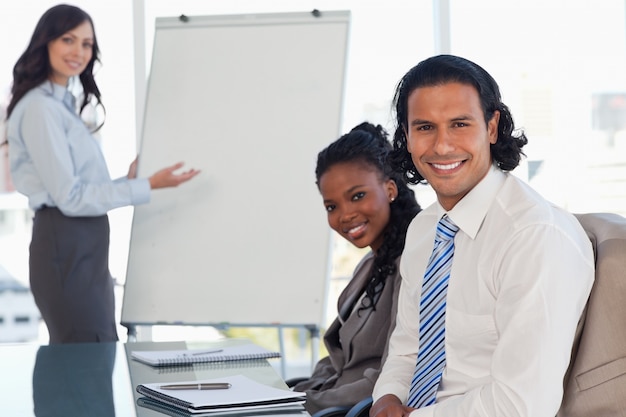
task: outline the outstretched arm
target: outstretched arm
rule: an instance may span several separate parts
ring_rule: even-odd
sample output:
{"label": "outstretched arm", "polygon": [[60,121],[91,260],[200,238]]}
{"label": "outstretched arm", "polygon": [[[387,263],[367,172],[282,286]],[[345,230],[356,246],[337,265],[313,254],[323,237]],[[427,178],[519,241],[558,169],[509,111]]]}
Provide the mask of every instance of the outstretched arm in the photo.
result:
{"label": "outstretched arm", "polygon": [[183,161],[178,163],[160,170],[153,174],[149,179],[151,189],[155,189],[172,187],[176,187],[181,184],[188,181],[201,172],[195,169],[190,169],[180,173],[174,172],[178,170],[184,165]]}

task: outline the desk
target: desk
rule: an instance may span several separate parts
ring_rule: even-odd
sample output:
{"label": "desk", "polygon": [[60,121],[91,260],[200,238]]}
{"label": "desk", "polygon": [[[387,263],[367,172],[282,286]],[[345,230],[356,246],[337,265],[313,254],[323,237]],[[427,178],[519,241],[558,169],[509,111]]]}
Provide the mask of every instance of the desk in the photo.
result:
{"label": "desk", "polygon": [[[277,387],[287,387],[268,361],[238,361],[177,367],[155,368],[130,359],[130,351],[135,350],[171,350],[175,349],[220,347],[246,342],[239,339],[228,339],[223,341],[189,344],[182,342],[145,342],[49,345],[42,346],[26,344],[12,345],[0,345],[0,415],[14,417],[48,416],[53,417],[164,417],[164,414],[135,405],[139,394],[134,390],[137,384],[155,382],[170,382],[216,378],[228,375],[241,374],[263,383]],[[307,417],[308,413],[300,412],[288,416]]]}

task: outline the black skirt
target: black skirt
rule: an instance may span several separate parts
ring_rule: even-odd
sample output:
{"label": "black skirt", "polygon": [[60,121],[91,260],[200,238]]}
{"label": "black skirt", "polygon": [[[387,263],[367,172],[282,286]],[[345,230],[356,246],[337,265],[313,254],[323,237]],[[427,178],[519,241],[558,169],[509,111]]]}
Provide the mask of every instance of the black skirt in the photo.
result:
{"label": "black skirt", "polygon": [[112,279],[108,265],[109,243],[109,224],[107,215],[92,217],[71,217],[63,215],[57,208],[46,207],[36,211],[34,218],[29,262],[31,291],[49,332],[51,343],[109,342],[118,340],[115,318],[115,305]]}

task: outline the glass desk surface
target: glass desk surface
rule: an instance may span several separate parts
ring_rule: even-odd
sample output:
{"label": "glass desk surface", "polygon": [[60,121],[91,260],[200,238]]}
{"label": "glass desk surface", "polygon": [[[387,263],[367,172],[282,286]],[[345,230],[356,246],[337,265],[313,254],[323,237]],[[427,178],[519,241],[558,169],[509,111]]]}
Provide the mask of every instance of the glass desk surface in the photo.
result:
{"label": "glass desk surface", "polygon": [[[285,388],[285,383],[267,360],[237,361],[169,367],[153,367],[130,359],[131,350],[169,350],[191,348],[217,347],[247,342],[239,339],[228,339],[223,341],[202,343],[195,342],[190,347],[184,342],[147,342],[70,344],[62,345],[0,344],[0,415],[10,417],[54,416],[63,417],[162,417],[166,414],[139,406],[135,401],[141,396],[134,390],[137,384],[154,382],[172,382],[216,378],[229,375],[241,374],[268,385]],[[309,416],[306,412],[288,414],[303,417]]]}

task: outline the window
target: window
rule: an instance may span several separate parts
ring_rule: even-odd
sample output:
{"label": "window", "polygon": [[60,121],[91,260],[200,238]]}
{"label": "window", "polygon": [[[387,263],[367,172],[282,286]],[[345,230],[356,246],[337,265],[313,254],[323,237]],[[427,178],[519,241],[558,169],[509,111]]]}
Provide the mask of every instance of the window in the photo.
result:
{"label": "window", "polygon": [[626,92],[626,47],[624,2],[613,1],[592,3],[581,0],[548,2],[535,0],[520,2],[500,2],[493,0],[478,0],[474,1],[450,0],[451,53],[472,59],[492,74],[500,86],[504,101],[511,109],[516,125],[526,131],[529,143],[525,149],[528,158],[524,165],[513,172],[527,179],[533,187],[555,203],[573,212],[604,211],[626,214],[626,108],[625,104]]}
{"label": "window", "polygon": [[[523,128],[528,135],[527,158],[515,172],[549,199],[573,212],[608,211],[626,215],[626,49],[625,5],[622,1],[591,2],[580,0],[501,2],[494,0],[441,0],[449,3],[449,28],[450,52],[473,60],[489,71],[500,84],[504,102],[511,108],[517,126]],[[107,111],[106,122],[99,134],[112,177],[124,176],[137,151],[137,102],[141,103],[142,77],[135,75],[135,59],[145,65],[147,77],[155,18],[161,16],[309,11],[313,3],[302,0],[276,0],[269,2],[254,0],[177,1],[163,0],[77,0],[72,3],[83,8],[93,17],[101,51],[102,66],[98,70],[97,78]],[[436,52],[433,11],[440,1],[424,2],[413,0],[319,0],[314,5],[320,10],[351,10],[352,15],[342,132],[366,119],[392,129],[391,99],[397,81],[413,65]],[[25,47],[40,15],[57,1],[48,0],[4,1],[0,6],[0,33],[6,40],[0,60],[0,93],[5,99],[9,90],[13,65]],[[21,209],[26,215],[0,213],[0,222],[13,219],[18,225],[2,224],[0,235],[0,263],[23,283],[28,284],[28,244],[30,237],[30,213],[24,209],[25,203],[5,192],[0,194],[0,211],[8,207]],[[132,207],[109,212],[111,227],[111,273],[121,283],[125,278]],[[416,186],[417,196],[423,207],[432,202],[433,196],[427,187]],[[143,54],[135,50],[142,42],[135,43],[136,22],[145,35]],[[338,250],[346,260],[345,250],[352,248],[345,242],[337,242]],[[136,10],[143,12],[145,19],[134,15]]]}

